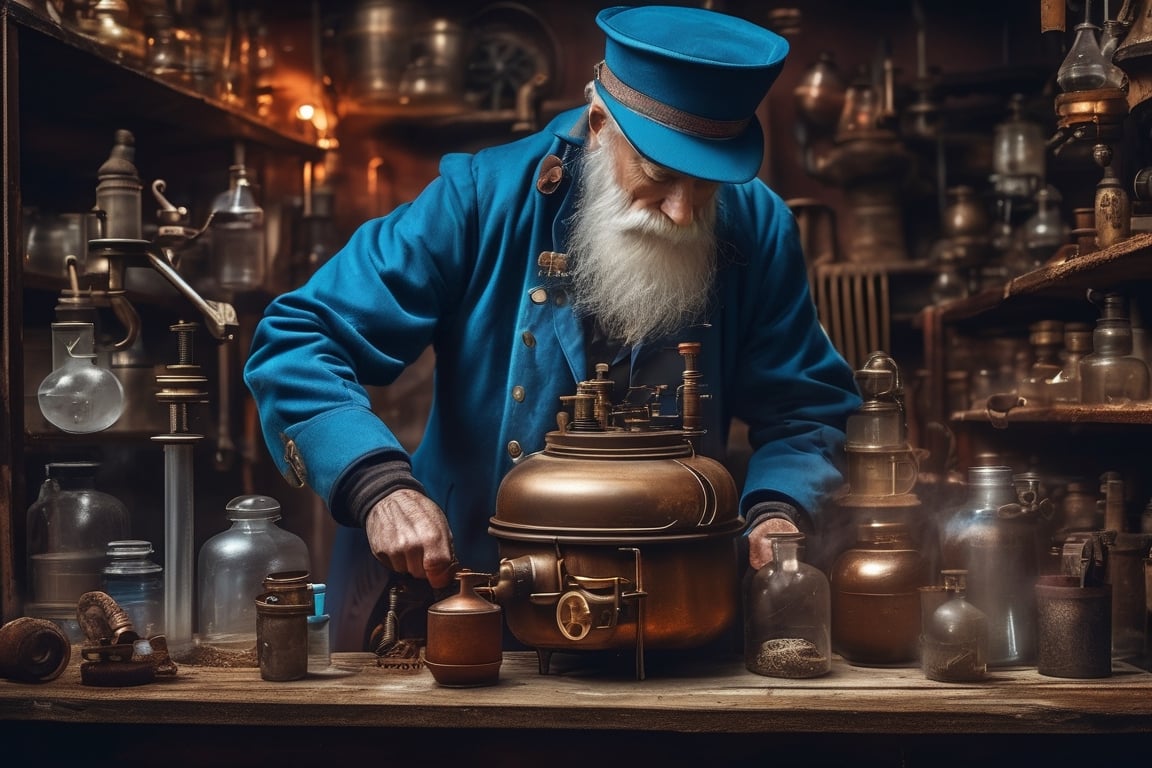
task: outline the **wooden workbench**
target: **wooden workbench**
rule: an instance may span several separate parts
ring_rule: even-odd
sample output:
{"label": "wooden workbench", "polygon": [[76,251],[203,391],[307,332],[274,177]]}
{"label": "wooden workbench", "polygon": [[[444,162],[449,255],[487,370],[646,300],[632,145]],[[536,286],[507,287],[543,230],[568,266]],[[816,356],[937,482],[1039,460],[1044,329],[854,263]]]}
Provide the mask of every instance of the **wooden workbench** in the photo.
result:
{"label": "wooden workbench", "polygon": [[336,654],[332,670],[292,682],[263,682],[257,670],[181,666],[177,677],[129,689],[82,686],[76,659],[58,680],[38,685],[0,682],[0,754],[83,759],[102,749],[121,766],[139,760],[158,765],[335,765],[343,756],[388,762],[389,757],[432,765],[605,765],[704,760],[710,765],[743,764],[782,749],[807,753],[806,764],[901,765],[950,765],[1017,755],[1052,766],[1090,746],[1113,761],[1129,753],[1143,762],[1152,751],[1152,673],[1117,661],[1111,679],[1081,681],[1045,677],[1028,668],[993,670],[981,684],[947,684],[927,680],[917,668],[859,668],[837,659],[829,676],[806,680],[767,678],[747,672],[738,658],[648,657],[645,680],[637,680],[629,659],[556,654],[547,675],[540,674],[535,653],[506,653],[497,686],[456,690],[438,686],[425,668],[406,672],[379,668],[372,654]]}

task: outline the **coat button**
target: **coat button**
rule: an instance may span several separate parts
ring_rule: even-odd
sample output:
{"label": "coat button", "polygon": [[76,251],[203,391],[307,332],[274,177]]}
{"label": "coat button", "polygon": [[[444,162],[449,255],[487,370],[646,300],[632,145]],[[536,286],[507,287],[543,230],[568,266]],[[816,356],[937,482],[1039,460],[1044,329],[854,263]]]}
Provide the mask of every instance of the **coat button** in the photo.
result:
{"label": "coat button", "polygon": [[520,385],[515,385],[512,390],[512,397],[516,402],[521,403],[525,400],[526,395],[524,387]]}
{"label": "coat button", "polygon": [[284,459],[286,467],[284,477],[291,486],[298,488],[304,487],[307,481],[307,471],[303,459],[295,442],[284,435],[280,435],[285,447]]}
{"label": "coat button", "polygon": [[567,302],[567,293],[563,290],[557,290],[554,295],[553,300],[556,306],[560,307],[564,306]]}
{"label": "coat button", "polygon": [[554,193],[559,187],[564,177],[562,160],[557,155],[548,155],[542,162],[536,184],[538,191],[546,195]]}
{"label": "coat button", "polygon": [[525,346],[531,348],[535,347],[536,343],[536,340],[533,334],[529,331],[522,332],[522,341]]}
{"label": "coat button", "polygon": [[543,288],[537,288],[530,292],[530,300],[535,304],[544,304],[548,298],[547,290]]}
{"label": "coat button", "polygon": [[522,447],[517,440],[510,440],[507,445],[507,451],[510,457],[514,460],[519,458],[523,453]]}

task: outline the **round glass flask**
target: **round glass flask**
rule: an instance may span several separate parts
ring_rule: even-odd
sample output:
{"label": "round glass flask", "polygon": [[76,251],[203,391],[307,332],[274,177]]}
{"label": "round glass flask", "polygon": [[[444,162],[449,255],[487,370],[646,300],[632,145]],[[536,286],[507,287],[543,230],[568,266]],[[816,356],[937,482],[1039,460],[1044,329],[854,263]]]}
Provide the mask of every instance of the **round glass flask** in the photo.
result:
{"label": "round glass flask", "polygon": [[39,385],[37,396],[40,409],[47,421],[64,432],[79,434],[99,432],[112,426],[124,411],[124,392],[121,383],[110,370],[97,365],[92,323],[69,322],[53,324],[54,347],[66,350],[63,360]]}
{"label": "round glass flask", "polygon": [[830,591],[828,580],[820,570],[799,560],[798,549],[802,536],[775,536],[772,541],[773,561],[752,574],[745,597],[745,633],[744,652],[746,669],[761,675],[786,678],[809,678],[827,674],[831,670]]}
{"label": "round glass flask", "polygon": [[299,537],[275,524],[281,517],[281,505],[274,499],[261,495],[235,497],[226,506],[226,514],[231,524],[228,529],[208,539],[201,548],[198,556],[199,592],[198,628],[200,642],[219,647],[245,649],[254,647],[256,642],[256,597],[262,593],[265,579],[272,573],[295,571],[308,572],[311,566],[306,543]]}

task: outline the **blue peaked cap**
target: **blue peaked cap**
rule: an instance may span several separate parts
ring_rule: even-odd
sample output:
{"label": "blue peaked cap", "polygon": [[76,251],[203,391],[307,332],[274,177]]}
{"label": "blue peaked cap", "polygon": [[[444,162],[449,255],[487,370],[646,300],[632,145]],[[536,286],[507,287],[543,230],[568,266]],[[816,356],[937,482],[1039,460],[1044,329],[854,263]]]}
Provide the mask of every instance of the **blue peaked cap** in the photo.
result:
{"label": "blue peaked cap", "polygon": [[607,36],[604,61],[597,67],[595,88],[632,146],[649,160],[677,172],[712,181],[741,183],[756,177],[763,159],[763,133],[755,111],[779,74],[789,49],[786,39],[745,19],[693,7],[655,6],[619,6],[602,10],[595,19]]}

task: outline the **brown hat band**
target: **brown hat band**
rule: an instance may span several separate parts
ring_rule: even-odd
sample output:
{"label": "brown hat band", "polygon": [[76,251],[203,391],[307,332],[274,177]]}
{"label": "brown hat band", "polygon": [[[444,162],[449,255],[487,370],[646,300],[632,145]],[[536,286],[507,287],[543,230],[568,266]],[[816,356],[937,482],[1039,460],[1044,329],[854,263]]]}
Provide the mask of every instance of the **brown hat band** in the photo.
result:
{"label": "brown hat band", "polygon": [[595,68],[596,78],[610,95],[626,107],[649,119],[680,132],[708,139],[730,139],[741,135],[751,121],[751,117],[738,120],[724,121],[697,116],[663,103],[632,88],[619,80],[602,60]]}

